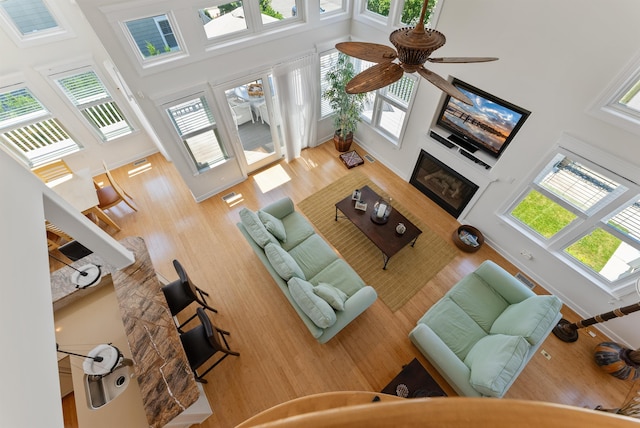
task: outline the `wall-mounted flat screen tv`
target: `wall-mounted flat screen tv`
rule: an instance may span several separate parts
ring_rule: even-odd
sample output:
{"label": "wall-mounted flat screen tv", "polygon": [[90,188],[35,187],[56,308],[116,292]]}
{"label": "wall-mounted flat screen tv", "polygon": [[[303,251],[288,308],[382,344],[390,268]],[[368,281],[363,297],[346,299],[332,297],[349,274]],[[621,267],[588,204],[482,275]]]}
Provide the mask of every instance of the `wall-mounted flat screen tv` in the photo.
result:
{"label": "wall-mounted flat screen tv", "polygon": [[445,98],[437,117],[436,124],[440,127],[452,133],[449,137],[450,140],[471,152],[482,150],[497,158],[501,155],[531,113],[524,109],[466,83],[454,77],[451,83],[473,102],[472,107],[448,95]]}

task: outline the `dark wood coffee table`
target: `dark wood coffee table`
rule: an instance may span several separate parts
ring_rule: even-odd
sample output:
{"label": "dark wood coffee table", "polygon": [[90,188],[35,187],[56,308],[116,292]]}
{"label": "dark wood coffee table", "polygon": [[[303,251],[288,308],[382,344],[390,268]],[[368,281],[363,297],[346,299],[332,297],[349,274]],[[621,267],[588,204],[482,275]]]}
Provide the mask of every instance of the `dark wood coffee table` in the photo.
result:
{"label": "dark wood coffee table", "polygon": [[[380,224],[376,223],[371,219],[371,215],[375,202],[379,200],[380,196],[367,186],[360,189],[361,193],[361,201],[367,204],[366,212],[355,208],[355,202],[350,195],[344,199],[335,204],[336,209],[335,220],[339,219],[338,211],[342,212],[344,217],[348,219],[370,240],[382,251],[384,264],[382,269],[386,269],[389,259],[407,245],[409,244],[413,247],[418,237],[423,232],[393,207],[388,220],[385,224]],[[406,226],[406,230],[404,234],[397,234],[396,229],[397,223],[402,223]]]}

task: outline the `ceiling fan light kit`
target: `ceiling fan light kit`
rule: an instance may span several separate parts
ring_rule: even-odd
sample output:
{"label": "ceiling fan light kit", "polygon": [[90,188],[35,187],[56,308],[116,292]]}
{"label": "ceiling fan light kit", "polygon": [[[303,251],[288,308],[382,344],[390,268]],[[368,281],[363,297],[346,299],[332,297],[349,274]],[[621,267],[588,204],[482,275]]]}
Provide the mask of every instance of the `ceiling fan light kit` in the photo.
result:
{"label": "ceiling fan light kit", "polygon": [[466,63],[496,61],[497,57],[452,57],[430,58],[431,54],[446,43],[446,37],[439,31],[424,28],[424,21],[428,0],[424,0],[420,17],[417,26],[397,29],[390,34],[389,39],[395,48],[380,44],[361,42],[344,42],[336,44],[336,49],[350,56],[377,64],[355,76],[345,87],[347,93],[354,94],[367,92],[387,86],[400,79],[405,72],[410,73],[418,72],[421,76],[449,95],[469,105],[474,103],[447,80],[425,68],[424,63],[428,61],[434,63]]}

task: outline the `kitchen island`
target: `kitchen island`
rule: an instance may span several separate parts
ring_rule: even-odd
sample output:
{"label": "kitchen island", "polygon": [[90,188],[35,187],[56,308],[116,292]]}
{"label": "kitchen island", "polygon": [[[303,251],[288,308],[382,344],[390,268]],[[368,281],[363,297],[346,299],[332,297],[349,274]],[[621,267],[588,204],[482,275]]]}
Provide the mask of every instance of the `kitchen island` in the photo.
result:
{"label": "kitchen island", "polygon": [[56,334],[60,349],[87,352],[99,343],[111,343],[133,362],[134,377],[130,381],[126,391],[102,407],[92,410],[87,405],[81,360],[73,357],[71,367],[79,423],[81,427],[119,426],[126,427],[147,426],[151,427],[184,426],[201,422],[212,413],[203,390],[195,379],[181,344],[180,338],[161,289],[161,284],[151,262],[144,240],[138,237],[128,237],[119,242],[135,254],[135,262],[119,271],[101,263],[99,256],[93,254],[73,263],[77,267],[89,262],[101,265],[104,274],[97,285],[83,290],[68,284],[72,268],[66,267],[52,274],[52,288]]}

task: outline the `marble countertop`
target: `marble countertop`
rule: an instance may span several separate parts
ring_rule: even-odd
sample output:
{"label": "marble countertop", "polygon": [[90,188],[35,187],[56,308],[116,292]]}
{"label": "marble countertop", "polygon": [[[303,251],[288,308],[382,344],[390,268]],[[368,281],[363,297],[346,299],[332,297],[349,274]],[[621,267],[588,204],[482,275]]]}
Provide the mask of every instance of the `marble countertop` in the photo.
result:
{"label": "marble countertop", "polygon": [[146,416],[150,427],[162,427],[179,415],[199,399],[200,392],[182,346],[178,331],[166,303],[157,274],[154,269],[144,240],[139,237],[129,237],[118,241],[135,254],[135,262],[122,270],[118,270],[104,263],[97,255],[93,254],[75,262],[73,266],[78,267],[91,262],[102,266],[102,274],[111,276],[111,282],[103,279],[95,286],[85,289],[78,289],[70,282],[70,276],[73,270],[67,267],[53,273],[51,277],[54,310],[79,299],[98,288],[113,283],[133,362]]}
{"label": "marble countertop", "polygon": [[54,311],[58,310],[79,299],[106,285],[110,285],[112,281],[106,281],[104,277],[116,271],[116,268],[106,263],[97,255],[94,253],[77,261],[69,264],[75,268],[78,269],[88,264],[92,264],[100,266],[101,274],[101,279],[94,285],[83,289],[78,287],[70,280],[75,271],[72,267],[66,266],[50,274],[53,306]]}

